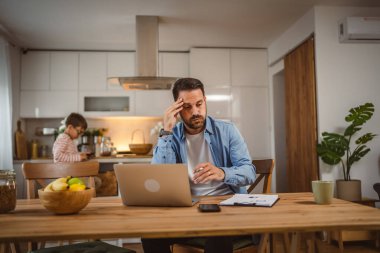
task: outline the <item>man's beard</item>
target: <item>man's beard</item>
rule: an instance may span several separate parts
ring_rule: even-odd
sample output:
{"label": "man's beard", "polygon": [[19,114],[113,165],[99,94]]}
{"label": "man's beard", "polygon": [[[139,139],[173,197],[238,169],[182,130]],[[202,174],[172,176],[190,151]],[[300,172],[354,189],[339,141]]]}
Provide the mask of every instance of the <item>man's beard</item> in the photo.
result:
{"label": "man's beard", "polygon": [[197,130],[204,127],[205,123],[205,118],[201,115],[194,115],[188,120],[183,120],[186,126],[191,129],[196,130]]}

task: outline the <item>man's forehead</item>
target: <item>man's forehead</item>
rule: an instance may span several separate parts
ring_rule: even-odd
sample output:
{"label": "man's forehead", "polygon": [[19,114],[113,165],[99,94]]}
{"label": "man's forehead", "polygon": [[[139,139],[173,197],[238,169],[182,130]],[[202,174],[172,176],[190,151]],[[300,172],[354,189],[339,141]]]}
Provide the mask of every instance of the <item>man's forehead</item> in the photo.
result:
{"label": "man's forehead", "polygon": [[199,89],[195,89],[197,90],[188,90],[180,91],[178,97],[184,99],[182,100],[186,103],[187,101],[192,102],[200,100],[202,100],[204,96],[203,95],[202,91]]}

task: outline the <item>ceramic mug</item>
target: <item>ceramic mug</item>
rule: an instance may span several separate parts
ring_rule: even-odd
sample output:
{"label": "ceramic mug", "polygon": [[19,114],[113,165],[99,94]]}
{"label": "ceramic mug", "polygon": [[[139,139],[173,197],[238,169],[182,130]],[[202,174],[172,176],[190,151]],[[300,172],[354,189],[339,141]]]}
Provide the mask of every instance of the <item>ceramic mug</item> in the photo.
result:
{"label": "ceramic mug", "polygon": [[326,181],[319,180],[315,181],[312,181],[312,189],[314,196],[315,202],[318,204],[330,204],[332,200],[334,191],[334,182],[332,181]]}

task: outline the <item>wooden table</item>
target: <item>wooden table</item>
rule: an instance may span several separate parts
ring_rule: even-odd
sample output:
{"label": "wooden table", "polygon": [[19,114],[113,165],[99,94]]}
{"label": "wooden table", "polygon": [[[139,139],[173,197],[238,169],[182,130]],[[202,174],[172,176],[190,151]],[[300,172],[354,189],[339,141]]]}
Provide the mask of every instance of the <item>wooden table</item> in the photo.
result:
{"label": "wooden table", "polygon": [[[18,200],[15,212],[0,215],[0,242],[23,241],[31,240],[40,241],[71,239],[146,237],[152,238],[175,237],[213,236],[224,235],[236,235],[269,232],[308,232],[343,229],[348,230],[380,230],[380,210],[335,198],[331,205],[315,205],[312,193],[285,193],[280,195],[280,199],[272,208],[258,207],[231,207],[223,206],[221,213],[200,213],[196,206],[177,208],[153,207],[129,207],[123,206],[119,198],[113,197],[94,198],[85,209],[78,214],[72,215],[54,215],[41,206],[38,200]],[[202,199],[201,203],[217,203],[225,197],[206,197]]]}
{"label": "wooden table", "polygon": [[[377,236],[378,238],[378,233],[374,233],[373,231],[364,230],[360,231],[342,230],[337,230],[328,234],[328,241],[332,240],[336,240],[338,243],[339,248],[339,252],[343,252],[344,250],[344,244],[342,244],[346,241],[357,241],[372,240],[376,240],[376,244],[378,247],[379,242]],[[376,207],[376,202],[380,202],[378,199],[375,199],[363,197],[361,200],[357,201],[352,201],[358,204],[374,207]]]}

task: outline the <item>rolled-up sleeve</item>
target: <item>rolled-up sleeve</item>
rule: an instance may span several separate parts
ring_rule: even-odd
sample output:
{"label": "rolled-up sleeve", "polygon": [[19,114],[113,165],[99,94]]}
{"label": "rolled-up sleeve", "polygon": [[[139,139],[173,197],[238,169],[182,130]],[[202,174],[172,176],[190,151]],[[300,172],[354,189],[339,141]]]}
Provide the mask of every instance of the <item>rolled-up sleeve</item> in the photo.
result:
{"label": "rolled-up sleeve", "polygon": [[177,162],[175,150],[175,148],[173,144],[173,135],[165,135],[167,136],[159,137],[158,140],[157,144],[154,149],[152,161],[151,163],[154,164],[163,164],[167,163],[168,164],[172,164]]}
{"label": "rolled-up sleeve", "polygon": [[236,127],[231,124],[228,129],[228,133],[227,133],[229,141],[229,155],[232,165],[233,166],[227,167],[221,167],[225,173],[225,177],[224,182],[229,185],[234,186],[240,187],[249,185],[253,183],[256,177],[255,169],[252,163],[252,160],[250,155],[246,144],[243,138],[239,132]]}

